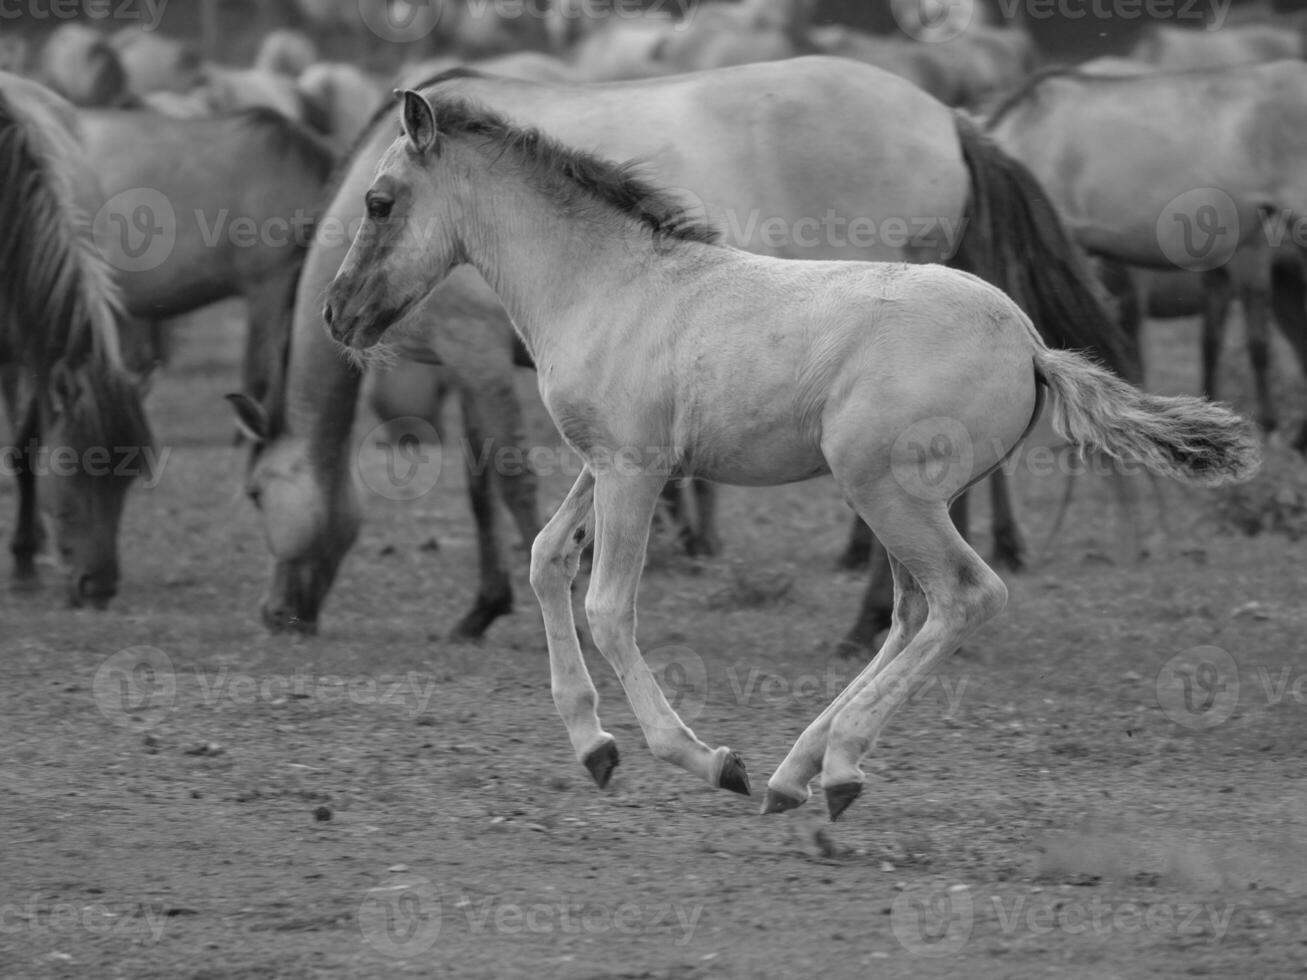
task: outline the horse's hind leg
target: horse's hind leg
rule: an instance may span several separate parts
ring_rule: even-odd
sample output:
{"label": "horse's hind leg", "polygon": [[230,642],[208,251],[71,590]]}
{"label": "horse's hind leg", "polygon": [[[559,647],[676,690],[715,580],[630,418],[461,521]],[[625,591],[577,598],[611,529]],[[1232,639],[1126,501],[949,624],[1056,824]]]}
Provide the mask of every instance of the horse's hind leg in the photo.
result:
{"label": "horse's hind leg", "polygon": [[[504,566],[499,543],[497,505],[495,494],[496,478],[493,465],[477,465],[471,453],[464,453],[470,503],[476,525],[480,573],[480,583],[474,607],[458,622],[451,635],[457,639],[479,638],[495,619],[512,611],[512,591],[510,578]],[[481,414],[474,395],[461,385],[459,391],[465,434],[473,446],[483,443]]]}
{"label": "horse's hind leg", "polygon": [[923,592],[928,613],[918,632],[894,658],[873,675],[831,718],[825,754],[821,764],[822,782],[832,820],[837,818],[860,793],[863,779],[859,761],[872,749],[879,734],[896,709],[906,702],[912,691],[942,659],[956,650],[968,635],[999,612],[1006,602],[1007,590],[999,577],[984,563],[953,526],[942,504],[902,495],[886,500],[883,494],[858,494],[858,507],[887,548]]}
{"label": "horse's hind leg", "polygon": [[737,755],[724,746],[713,750],[698,739],[669,704],[654,675],[642,657],[635,641],[636,601],[648,540],[652,515],[664,482],[662,476],[605,474],[599,477],[595,491],[595,555],[585,607],[595,644],[616,671],[653,754],[717,786],[747,795],[749,786],[745,767]]}
{"label": "horse's hind leg", "polygon": [[1204,396],[1215,400],[1218,396],[1220,358],[1224,345],[1232,295],[1232,287],[1228,272],[1223,269],[1217,269],[1202,274],[1204,301],[1202,324],[1202,382]]}
{"label": "horse's hind leg", "polygon": [[619,760],[614,738],[601,727],[597,712],[598,695],[586,667],[578,639],[571,597],[571,585],[578,571],[580,555],[591,538],[584,527],[593,501],[594,477],[588,468],[579,476],[566,498],[533,542],[531,558],[531,584],[539,602],[544,623],[550,659],[551,689],[555,705],[565,724],[575,753],[601,788],[606,786]]}
{"label": "horse's hind leg", "polygon": [[1265,431],[1270,432],[1277,428],[1278,418],[1273,402],[1270,386],[1270,364],[1269,327],[1271,282],[1269,248],[1257,246],[1236,254],[1231,263],[1240,282],[1240,297],[1243,305],[1247,348],[1253,371],[1258,403],[1259,423]]}
{"label": "horse's hind leg", "polygon": [[[1307,377],[1307,288],[1302,261],[1296,257],[1293,261],[1283,261],[1275,263],[1271,272],[1271,301],[1274,318],[1282,334],[1293,349],[1305,377]],[[1294,448],[1301,452],[1307,451],[1307,421],[1305,421],[1294,439]]]}
{"label": "horse's hind leg", "polygon": [[874,536],[861,518],[855,515],[852,522],[847,545],[837,562],[839,567],[846,570],[859,570],[868,568],[873,558],[874,546]]}
{"label": "horse's hind leg", "polygon": [[994,563],[1015,572],[1023,571],[1026,563],[1026,544],[1016,517],[1013,505],[1010,481],[1001,467],[992,473],[989,481],[992,512],[992,531],[994,538]]}
{"label": "horse's hind leg", "polygon": [[14,571],[10,587],[14,592],[31,592],[41,587],[35,559],[45,541],[37,505],[35,458],[40,435],[38,407],[35,398],[23,404],[21,379],[18,370],[6,367],[0,374],[0,381],[7,413],[16,433],[14,460],[14,469],[18,490],[18,515],[10,546],[14,562]]}
{"label": "horse's hind leg", "polygon": [[899,654],[919,630],[927,615],[925,596],[913,577],[876,542],[877,562],[883,557],[892,591],[892,613],[890,631],[883,646],[873,659],[845,689],[804,731],[769,781],[762,813],[782,812],[800,806],[808,797],[808,783],[820,773],[832,720],[846,704]]}

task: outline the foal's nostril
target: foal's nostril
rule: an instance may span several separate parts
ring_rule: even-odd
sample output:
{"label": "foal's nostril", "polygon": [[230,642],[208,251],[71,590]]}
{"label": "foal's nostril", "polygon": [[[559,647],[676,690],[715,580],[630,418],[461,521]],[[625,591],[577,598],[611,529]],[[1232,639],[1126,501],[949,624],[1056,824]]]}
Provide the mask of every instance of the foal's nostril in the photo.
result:
{"label": "foal's nostril", "polygon": [[334,317],[334,311],[333,307],[329,302],[324,306],[323,313],[323,317],[326,324],[329,328],[333,325]]}

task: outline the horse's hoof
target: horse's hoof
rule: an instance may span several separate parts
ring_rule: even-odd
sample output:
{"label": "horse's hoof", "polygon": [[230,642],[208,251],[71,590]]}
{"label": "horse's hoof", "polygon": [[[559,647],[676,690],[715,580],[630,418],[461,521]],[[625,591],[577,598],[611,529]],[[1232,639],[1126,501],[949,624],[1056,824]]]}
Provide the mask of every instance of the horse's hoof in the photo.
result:
{"label": "horse's hoof", "polygon": [[739,754],[729,751],[722,765],[718,778],[717,785],[721,788],[746,796],[752,795],[745,765]]}
{"label": "horse's hoof", "polygon": [[613,772],[620,762],[619,755],[616,745],[613,741],[607,741],[592,751],[584,758],[583,763],[600,789],[606,788],[611,778]]}
{"label": "horse's hoof", "polygon": [[844,783],[825,788],[825,793],[829,815],[832,822],[837,820],[862,792],[862,783]]}
{"label": "horse's hoof", "polygon": [[480,639],[492,623],[501,616],[511,613],[513,608],[512,595],[494,597],[479,597],[473,609],[461,619],[451,632],[450,639],[455,642]]}
{"label": "horse's hoof", "polygon": [[768,788],[760,813],[764,815],[789,811],[801,807],[806,800]]}

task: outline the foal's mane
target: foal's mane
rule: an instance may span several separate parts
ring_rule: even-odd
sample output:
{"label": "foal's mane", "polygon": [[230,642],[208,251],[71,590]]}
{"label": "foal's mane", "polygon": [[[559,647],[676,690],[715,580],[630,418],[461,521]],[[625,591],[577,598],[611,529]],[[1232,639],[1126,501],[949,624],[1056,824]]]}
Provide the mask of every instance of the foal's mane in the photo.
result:
{"label": "foal's mane", "polygon": [[575,205],[579,194],[610,208],[649,231],[655,239],[716,244],[721,240],[721,232],[707,221],[693,216],[671,193],[644,179],[638,162],[617,163],[568,146],[534,128],[520,128],[492,110],[463,99],[432,100],[440,136],[445,137],[469,136],[520,156],[530,169],[530,176],[536,186],[565,205]]}

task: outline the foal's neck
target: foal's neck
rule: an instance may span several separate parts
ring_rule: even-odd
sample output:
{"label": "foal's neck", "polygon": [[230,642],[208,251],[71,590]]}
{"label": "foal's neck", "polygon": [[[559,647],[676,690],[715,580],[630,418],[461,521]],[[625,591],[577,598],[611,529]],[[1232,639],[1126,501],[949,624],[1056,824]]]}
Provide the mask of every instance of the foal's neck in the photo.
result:
{"label": "foal's neck", "polygon": [[633,220],[597,200],[587,200],[584,190],[577,189],[575,201],[567,205],[512,171],[512,163],[494,164],[481,157],[467,170],[471,175],[463,181],[464,217],[460,231],[467,261],[477,268],[505,305],[537,365],[549,361],[571,330],[585,330],[601,307],[615,306],[615,294],[643,276],[650,262],[664,260],[659,243]]}

